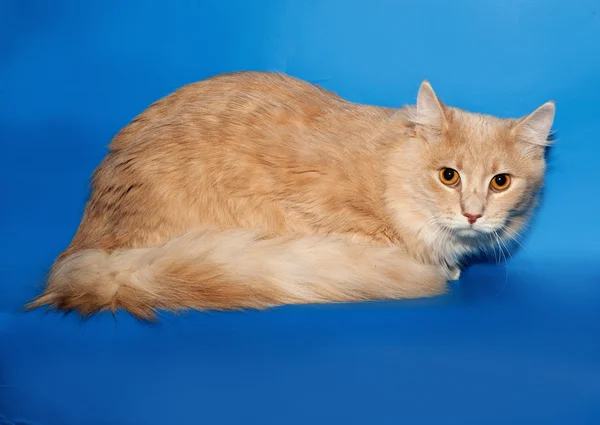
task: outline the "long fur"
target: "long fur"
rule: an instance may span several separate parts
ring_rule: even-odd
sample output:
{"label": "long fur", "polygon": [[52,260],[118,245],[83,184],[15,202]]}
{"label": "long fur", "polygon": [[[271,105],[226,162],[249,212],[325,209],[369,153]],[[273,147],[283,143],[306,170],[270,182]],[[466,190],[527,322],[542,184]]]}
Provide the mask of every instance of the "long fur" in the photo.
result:
{"label": "long fur", "polygon": [[[446,107],[436,96],[428,82],[422,83],[416,107],[391,109],[351,103],[326,90],[285,75],[249,72],[219,76],[187,86],[151,105],[115,136],[107,156],[93,175],[91,195],[78,230],[69,247],[56,259],[44,292],[26,307],[30,309],[43,306],[89,315],[102,310],[124,309],[141,318],[151,319],[157,310],[262,308],[289,303],[318,303],[432,296],[444,292],[446,280],[457,276],[461,258],[497,241],[490,237],[513,238],[528,218],[542,183],[545,167],[542,149],[546,142],[554,114],[554,105],[549,102],[521,120],[505,120]],[[503,194],[488,192],[489,176],[502,172],[514,173],[513,186]],[[461,185],[445,187],[438,178],[440,167],[455,167],[462,176]],[[470,234],[463,212],[483,215]]]}
{"label": "long fur", "polygon": [[126,309],[136,316],[147,319],[152,317],[155,309],[178,310],[184,308],[223,310],[246,308],[263,308],[286,303],[314,303],[421,297],[442,293],[447,278],[439,267],[421,264],[406,257],[402,249],[397,247],[378,247],[371,244],[354,242],[343,236],[312,236],[268,238],[259,232],[239,230],[221,231],[213,229],[191,231],[159,247],[116,250],[110,253],[103,250],[82,250],[67,257],[55,267],[51,275],[46,293],[32,303],[31,307],[52,303],[62,310],[77,310],[86,315],[102,310]]}

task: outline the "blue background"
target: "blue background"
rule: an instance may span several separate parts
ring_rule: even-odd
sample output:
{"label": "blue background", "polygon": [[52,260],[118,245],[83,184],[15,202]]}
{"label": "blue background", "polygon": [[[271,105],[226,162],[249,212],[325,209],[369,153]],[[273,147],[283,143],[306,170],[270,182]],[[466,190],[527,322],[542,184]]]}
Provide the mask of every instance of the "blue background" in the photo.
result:
{"label": "blue background", "polygon": [[[162,1],[0,0],[0,419],[51,425],[254,424],[596,424],[600,423],[600,231],[597,223],[600,204],[598,167],[600,122],[600,22],[598,1],[522,0],[368,0],[251,0]],[[427,77],[446,104],[503,116],[522,116],[551,98],[557,102],[558,143],[552,153],[545,201],[523,246],[506,265],[484,264],[470,268],[447,296],[426,300],[319,306],[291,306],[260,312],[165,315],[157,326],[142,325],[125,314],[99,315],[83,323],[77,316],[20,312],[20,307],[40,290],[47,267],[73,236],[84,208],[89,178],[115,133],[152,102],[182,85],[217,73],[249,69],[282,71],[322,85],[353,101],[393,106],[414,102],[420,81]]]}

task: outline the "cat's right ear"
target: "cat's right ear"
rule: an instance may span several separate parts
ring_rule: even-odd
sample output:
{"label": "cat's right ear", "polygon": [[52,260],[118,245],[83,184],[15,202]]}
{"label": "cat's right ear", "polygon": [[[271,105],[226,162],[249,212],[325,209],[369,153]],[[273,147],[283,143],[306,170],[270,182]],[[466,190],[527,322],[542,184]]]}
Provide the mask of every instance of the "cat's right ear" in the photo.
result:
{"label": "cat's right ear", "polygon": [[436,130],[441,130],[445,128],[447,124],[447,121],[445,113],[445,107],[436,95],[430,83],[425,79],[421,84],[418,92],[416,108],[418,124],[424,125]]}

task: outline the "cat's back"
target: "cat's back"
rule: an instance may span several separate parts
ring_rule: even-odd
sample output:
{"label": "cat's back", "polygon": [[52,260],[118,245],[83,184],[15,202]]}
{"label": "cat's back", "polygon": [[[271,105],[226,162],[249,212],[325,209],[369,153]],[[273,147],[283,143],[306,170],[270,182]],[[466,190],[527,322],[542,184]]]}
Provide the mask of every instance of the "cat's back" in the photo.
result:
{"label": "cat's back", "polygon": [[115,136],[111,144],[111,148],[119,148],[143,138],[139,135],[144,129],[171,126],[182,126],[191,131],[205,130],[212,133],[215,126],[221,129],[230,126],[239,126],[258,124],[252,121],[262,120],[263,126],[273,115],[279,115],[283,119],[286,114],[290,118],[313,114],[340,107],[345,101],[338,96],[310,83],[279,73],[244,71],[217,75],[203,80],[186,85],[155,102],[137,116]]}
{"label": "cat's back", "polygon": [[374,129],[391,114],[387,109],[357,104],[345,100],[336,94],[317,85],[280,73],[245,71],[218,75],[183,87],[154,103],[117,134],[111,144],[110,148],[120,148],[154,139],[162,132],[169,131],[182,136],[172,141],[219,142],[222,146],[225,142],[251,139],[258,144],[302,138],[307,143],[327,144],[334,133],[343,138],[344,133],[357,135]]}

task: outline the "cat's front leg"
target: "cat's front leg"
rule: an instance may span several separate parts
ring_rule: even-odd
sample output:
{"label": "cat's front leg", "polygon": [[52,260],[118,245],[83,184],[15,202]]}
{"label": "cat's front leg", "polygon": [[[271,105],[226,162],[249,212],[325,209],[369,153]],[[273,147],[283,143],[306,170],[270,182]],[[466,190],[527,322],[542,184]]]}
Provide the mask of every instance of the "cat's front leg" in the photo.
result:
{"label": "cat's front leg", "polygon": [[451,267],[447,269],[448,280],[450,281],[454,281],[459,280],[461,273],[461,272],[460,268],[456,267]]}

